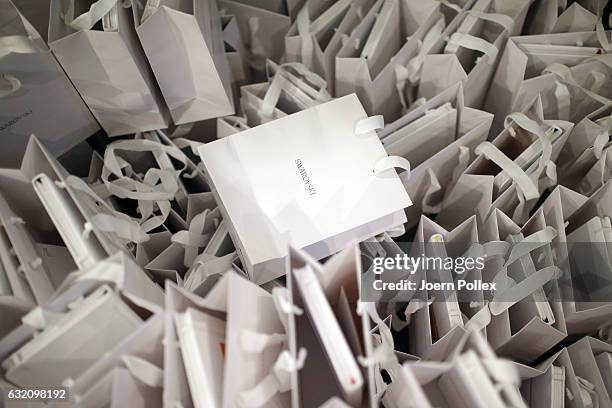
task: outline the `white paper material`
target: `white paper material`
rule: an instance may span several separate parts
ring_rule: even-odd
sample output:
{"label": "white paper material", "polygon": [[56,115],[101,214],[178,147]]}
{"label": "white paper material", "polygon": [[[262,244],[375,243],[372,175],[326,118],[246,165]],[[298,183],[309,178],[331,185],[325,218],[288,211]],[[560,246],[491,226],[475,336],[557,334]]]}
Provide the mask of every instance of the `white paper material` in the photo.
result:
{"label": "white paper material", "polygon": [[340,249],[352,239],[362,240],[402,223],[395,215],[411,203],[394,170],[388,170],[378,175],[374,175],[374,165],[387,155],[374,131],[359,136],[354,133],[354,125],[366,116],[356,97],[351,95],[202,146],[199,151],[226,220],[230,222],[230,233],[250,274],[255,281],[262,283],[285,273],[280,270],[259,273],[257,265],[284,258],[286,241],[306,250],[321,258]]}
{"label": "white paper material", "polygon": [[[142,320],[125,305],[118,295],[107,287],[102,286],[84,300],[82,306],[67,313],[52,326],[48,328],[1,363],[6,372],[8,379],[22,386],[59,386],[65,378],[77,375],[102,356],[127,335],[138,327]],[[107,328],[103,333],[98,332],[105,324]],[[80,333],[78,337],[73,337],[73,333]]]}
{"label": "white paper material", "polygon": [[161,7],[143,22],[137,1],[133,3],[134,15],[137,26],[137,33],[175,124],[182,124],[234,114],[233,98],[230,86],[231,77],[229,65],[225,53],[220,17],[215,2],[206,0],[179,7],[163,2]]}
{"label": "white paper material", "polygon": [[0,87],[4,90],[11,79],[14,91],[0,97],[0,136],[6,145],[0,153],[1,163],[11,163],[24,152],[31,134],[36,134],[54,156],[59,156],[98,131],[99,127],[85,105],[53,56],[34,28],[21,16],[13,4],[8,0],[3,0],[0,4],[0,11],[7,20],[16,23],[13,25],[0,23],[0,42],[16,37],[22,39],[13,46],[3,46],[0,52]]}
{"label": "white paper material", "polygon": [[52,0],[51,5],[51,12],[49,24],[49,43],[52,51],[96,119],[110,136],[115,136],[149,130],[162,129],[168,126],[168,113],[142,50],[138,44],[132,21],[132,13],[129,8],[117,7],[118,31],[76,30],[67,25],[62,17],[67,11],[60,0]]}

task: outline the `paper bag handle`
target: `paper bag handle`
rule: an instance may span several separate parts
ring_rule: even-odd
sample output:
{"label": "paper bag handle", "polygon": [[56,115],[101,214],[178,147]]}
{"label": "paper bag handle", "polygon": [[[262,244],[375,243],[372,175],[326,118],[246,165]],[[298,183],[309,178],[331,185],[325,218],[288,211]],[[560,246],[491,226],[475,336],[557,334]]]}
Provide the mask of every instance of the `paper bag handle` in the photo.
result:
{"label": "paper bag handle", "polygon": [[132,242],[138,243],[148,241],[149,237],[139,224],[128,216],[115,210],[96,194],[84,181],[77,177],[70,175],[59,186],[64,189],[67,186],[88,196],[95,202],[107,210],[109,214],[99,213],[95,215],[86,223],[83,233],[86,237],[95,227],[105,232],[112,232],[120,238]]}
{"label": "paper bag handle", "polygon": [[[187,168],[185,155],[176,145],[168,146],[156,141],[139,139],[140,140],[123,140],[112,143],[107,147],[104,157],[104,166],[102,170],[102,180],[110,192],[118,197],[132,199],[138,201],[138,207],[142,216],[141,224],[145,231],[149,231],[163,224],[170,212],[170,200],[174,199],[179,188],[178,179],[179,175]],[[141,181],[123,175],[123,169],[129,168],[129,163],[116,155],[116,150],[122,150],[140,152],[151,152],[157,160],[161,168],[150,168],[146,173]],[[184,165],[181,169],[176,169],[168,164],[166,154]],[[161,211],[161,216],[152,216],[155,202]],[[111,176],[117,177],[111,181]]]}
{"label": "paper bag handle", "polygon": [[570,68],[562,64],[558,63],[552,63],[543,70],[543,73],[551,73],[557,76],[560,80],[581,90],[590,97],[598,102],[602,104],[611,104],[612,100],[602,96],[597,93],[585,88],[576,81],[572,73]]}
{"label": "paper bag handle", "polygon": [[452,44],[465,48],[481,52],[489,57],[487,62],[492,65],[496,60],[498,53],[498,48],[491,43],[483,39],[469,34],[455,32],[457,33],[452,34],[447,43]]}
{"label": "paper bag handle", "polygon": [[297,63],[288,63],[280,66],[273,77],[269,87],[265,94],[261,108],[259,110],[259,114],[266,118],[271,118],[278,103],[282,90],[288,91],[299,87],[283,75],[287,68],[291,68],[319,87],[319,92],[312,98],[317,101],[329,101],[331,97],[326,89],[326,80],[308,70],[303,64]]}
{"label": "paper bag handle", "polygon": [[301,370],[304,364],[307,354],[306,349],[301,348],[295,359],[286,349],[279,354],[271,372],[260,382],[254,387],[248,390],[239,393],[237,400],[239,408],[258,408],[263,406],[273,397],[279,393],[286,392],[291,389],[291,374]]}
{"label": "paper bag handle", "polygon": [[502,26],[508,33],[512,33],[514,26],[514,20],[509,16],[504,14],[498,13],[487,13],[475,10],[471,10],[466,13],[480,19],[492,22]]}
{"label": "paper bag handle", "polygon": [[406,171],[408,178],[410,174],[411,166],[409,161],[403,157],[399,156],[387,156],[382,158],[375,163],[373,170],[374,174],[378,175],[388,170],[393,169],[402,169]]}
{"label": "paper bag handle", "polygon": [[[426,56],[435,42],[441,37],[445,27],[444,17],[440,17],[424,36],[423,41],[418,41],[417,54],[411,58],[405,66],[397,64],[394,68],[395,73],[396,89],[402,109],[403,114],[407,113],[415,102],[413,102],[413,89],[417,87],[420,83],[421,71]],[[407,99],[405,91],[408,86],[408,97]]]}
{"label": "paper bag handle", "polygon": [[161,0],[147,0],[142,14],[140,24],[142,24],[143,23],[157,11],[161,5]]}
{"label": "paper bag handle", "polygon": [[142,383],[153,388],[163,388],[163,370],[154,364],[140,357],[132,355],[124,355],[121,359],[131,374]]}
{"label": "paper bag handle", "polygon": [[524,194],[527,200],[533,200],[538,198],[540,194],[537,186],[529,176],[516,164],[510,159],[506,155],[490,142],[485,141],[476,148],[476,154],[484,156],[493,162],[511,177],[517,184]]}
{"label": "paper bag handle", "polygon": [[[99,0],[93,3],[88,11],[75,18],[74,19],[75,0],[69,0],[68,12],[63,17],[65,24],[77,31],[84,30],[91,30],[97,22],[104,19],[113,9],[117,7],[117,3],[121,0]],[[105,24],[105,31],[113,31],[115,30],[107,29],[109,23]],[[117,17],[115,13],[115,19]]]}
{"label": "paper bag handle", "polygon": [[266,58],[266,52],[259,35],[260,25],[259,17],[249,17],[248,22],[248,33],[249,37],[247,61],[249,66],[258,71],[264,69]]}
{"label": "paper bag handle", "polygon": [[7,81],[10,85],[10,89],[4,90],[0,90],[0,98],[4,98],[9,96],[18,91],[21,87],[21,81],[13,75],[4,73],[5,74],[0,74],[0,79]]}
{"label": "paper bag handle", "polygon": [[287,339],[286,334],[274,333],[275,334],[264,333],[243,329],[241,333],[241,346],[244,351],[248,353],[260,353],[272,346],[280,346],[286,343]]}
{"label": "paper bag handle", "polygon": [[312,70],[313,64],[314,45],[310,27],[310,19],[308,7],[304,6],[299,12],[296,19],[297,27],[301,42],[301,61],[308,69]]}
{"label": "paper bag handle", "polygon": [[16,35],[12,36],[8,36],[0,37],[0,58],[10,53],[34,53],[47,51],[47,49],[37,42],[33,37],[29,36],[19,36]]}
{"label": "paper bag handle", "polygon": [[179,244],[185,248],[184,261],[184,265],[188,268],[192,266],[197,256],[198,256],[199,248],[203,248],[209,241],[213,234],[211,233],[203,233],[208,217],[213,217],[212,212],[209,208],[204,211],[196,215],[190,222],[188,230],[181,230],[172,235],[171,242]]}

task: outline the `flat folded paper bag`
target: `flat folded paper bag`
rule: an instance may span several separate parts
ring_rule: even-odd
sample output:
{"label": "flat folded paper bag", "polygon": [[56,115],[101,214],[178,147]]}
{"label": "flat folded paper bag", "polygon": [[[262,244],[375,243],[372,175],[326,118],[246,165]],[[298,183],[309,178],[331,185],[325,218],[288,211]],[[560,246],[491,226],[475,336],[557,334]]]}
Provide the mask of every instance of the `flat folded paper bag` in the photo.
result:
{"label": "flat folded paper bag", "polygon": [[355,132],[355,124],[367,116],[357,97],[353,94],[201,146],[199,151],[224,218],[231,221],[230,232],[240,252],[251,278],[257,282],[264,282],[284,274],[283,260],[287,253],[287,243],[305,250],[320,259],[340,250],[353,240],[362,241],[406,222],[403,209],[412,204],[394,169],[375,174],[375,165],[387,155],[374,130],[365,133]]}

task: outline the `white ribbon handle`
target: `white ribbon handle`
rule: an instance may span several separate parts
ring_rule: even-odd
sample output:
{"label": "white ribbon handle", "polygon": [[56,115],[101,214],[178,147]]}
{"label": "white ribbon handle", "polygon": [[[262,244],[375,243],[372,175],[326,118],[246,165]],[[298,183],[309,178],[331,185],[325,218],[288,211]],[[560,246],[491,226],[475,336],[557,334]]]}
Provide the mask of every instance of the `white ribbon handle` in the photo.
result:
{"label": "white ribbon handle", "polygon": [[537,185],[533,181],[523,170],[495,146],[489,142],[483,142],[475,149],[476,155],[482,155],[493,162],[509,175],[510,178],[515,181],[517,185],[521,190],[527,200],[532,200],[536,199],[540,196]]}
{"label": "white ribbon handle", "polygon": [[266,53],[259,35],[260,25],[259,17],[249,17],[248,22],[248,28],[249,38],[247,62],[254,70],[261,70],[265,67]]}
{"label": "white ribbon handle", "polygon": [[[163,224],[170,212],[170,200],[174,200],[179,189],[178,179],[180,174],[187,168],[187,159],[184,153],[175,145],[167,146],[159,142],[144,139],[116,141],[107,146],[104,157],[104,166],[102,170],[102,180],[110,193],[118,197],[138,200],[138,208],[142,217],[141,222],[144,229],[149,231]],[[122,150],[140,152],[151,152],[162,169],[150,168],[146,173],[141,181],[124,175],[124,171],[131,176],[131,165],[116,154],[116,150]],[[174,169],[170,157],[181,163],[183,167],[179,169]],[[152,217],[154,210],[154,204],[158,205],[161,215]]]}
{"label": "white ribbon handle", "polygon": [[141,24],[143,23],[150,17],[155,13],[160,6],[161,0],[147,0],[141,18]]}
{"label": "white ribbon handle", "polygon": [[358,359],[361,365],[367,367],[382,363],[397,360],[394,351],[394,342],[391,330],[387,324],[381,319],[376,309],[375,303],[371,302],[358,302],[357,309],[357,313],[360,315],[367,314],[378,328],[380,334],[381,344],[373,351],[372,355],[367,358],[361,357]]}
{"label": "white ribbon handle", "polygon": [[478,51],[488,56],[488,64],[493,64],[497,57],[498,53],[498,49],[491,43],[481,38],[464,33],[459,33],[455,32],[457,33],[452,34],[448,42],[457,46],[473,50]]}
{"label": "white ribbon handle", "polygon": [[580,89],[586,94],[593,99],[598,102],[604,105],[611,104],[612,100],[602,96],[586,88],[579,84],[573,76],[570,68],[562,64],[558,63],[552,63],[546,67],[543,71],[543,73],[551,73],[557,76],[561,80],[568,84]]}
{"label": "white ribbon handle", "polygon": [[436,214],[440,212],[442,204],[442,202],[438,202],[437,204],[431,204],[433,196],[442,190],[442,187],[434,171],[429,167],[426,169],[426,173],[429,178],[429,184],[425,192],[421,203],[422,211],[429,214]]}
{"label": "white ribbon handle", "polygon": [[96,214],[84,226],[83,236],[87,237],[94,228],[104,232],[115,233],[118,237],[127,241],[136,243],[147,242],[150,238],[148,235],[138,223],[132,220],[124,219],[106,214]]}
{"label": "white ribbon handle", "polygon": [[119,0],[99,0],[93,3],[88,11],[73,19],[71,19],[72,10],[74,10],[74,0],[70,0],[71,5],[69,7],[70,12],[65,16],[64,20],[67,25],[75,30],[91,30],[97,22],[101,20],[115,8]]}
{"label": "white ribbon handle", "polygon": [[280,353],[276,361],[272,370],[261,382],[251,389],[240,393],[237,398],[238,406],[242,408],[258,408],[263,406],[273,397],[279,393],[289,391],[291,387],[291,375],[302,368],[307,356],[306,349],[301,348],[298,353],[297,358],[293,358],[287,350]]}
{"label": "white ribbon handle", "polygon": [[410,323],[412,315],[418,311],[425,307],[429,307],[433,303],[434,299],[432,298],[426,301],[422,299],[418,298],[410,298],[409,302],[404,311],[404,315],[407,323]]}
{"label": "white ribbon handle", "polygon": [[510,286],[503,290],[498,290],[489,306],[490,310],[493,315],[499,315],[513,305],[530,295],[550,281],[559,278],[562,272],[561,269],[555,266],[549,266],[537,271],[521,281]]}
{"label": "white ribbon handle", "polygon": [[8,74],[4,73],[6,74],[0,74],[0,79],[1,79],[8,82],[10,86],[10,89],[4,90],[0,89],[0,98],[4,98],[9,96],[18,91],[21,87],[21,83],[18,78],[12,75]]}
{"label": "white ribbon handle", "polygon": [[410,162],[406,159],[399,156],[386,156],[375,163],[373,170],[374,174],[378,175],[388,170],[393,169],[402,169],[406,171],[409,178],[411,169]]}
{"label": "white ribbon handle", "polygon": [[290,313],[297,316],[303,315],[303,310],[298,307],[289,300],[289,293],[287,287],[276,287],[272,289],[272,296],[273,302],[279,318],[282,324],[285,329],[285,332],[289,332],[288,321]]}
{"label": "white ribbon handle", "polygon": [[274,110],[276,107],[280,98],[283,87],[289,87],[293,85],[278,71],[274,76],[274,77],[267,90],[262,103],[259,113],[262,117],[267,118],[272,118]]}
{"label": "white ribbon handle", "polygon": [[492,22],[502,26],[508,33],[512,33],[514,28],[514,20],[509,16],[504,14],[496,13],[487,13],[475,10],[471,10],[466,13],[475,17],[483,20]]}
{"label": "white ribbon handle", "polygon": [[503,267],[506,268],[513,263],[524,256],[528,256],[528,254],[535,250],[551,243],[552,241],[558,234],[555,228],[549,226],[528,236],[511,247],[509,256]]}
{"label": "white ribbon handle", "polygon": [[305,81],[319,89],[319,91],[314,95],[309,95],[318,101],[327,101],[331,99],[331,96],[327,90],[327,81],[319,75],[309,70],[304,64],[297,62],[282,63],[278,68],[278,72],[287,72],[292,69],[298,75],[303,77]]}
{"label": "white ribbon handle", "polygon": [[413,88],[419,85],[421,75],[421,71],[425,57],[429,52],[431,47],[441,36],[445,27],[444,17],[440,17],[433,26],[429,30],[421,43],[419,40],[417,54],[409,60],[406,66],[399,65],[395,67],[396,83],[396,89],[399,94],[400,102],[402,106],[402,112],[408,111],[412,96],[409,92],[409,98],[407,101],[404,93],[407,83]]}
{"label": "white ribbon handle", "polygon": [[555,89],[554,94],[557,106],[557,113],[558,119],[568,121],[570,117],[571,97],[568,87],[564,84],[557,80],[555,83]]}
{"label": "white ribbon handle", "polygon": [[30,53],[43,52],[47,50],[42,47],[32,38],[27,36],[17,35],[12,35],[10,36],[6,36],[0,37],[0,58],[10,53]]}
{"label": "white ribbon handle", "polygon": [[562,132],[562,129],[551,127],[545,132],[539,124],[522,113],[515,112],[506,117],[504,122],[507,129],[511,136],[516,137],[516,131],[508,124],[511,120],[518,126],[531,133],[536,135],[541,145],[542,151],[538,163],[538,167],[531,177],[536,186],[541,175],[545,174],[548,184],[544,183],[543,189],[557,184],[556,166],[551,159],[552,153],[552,138],[556,132]]}
{"label": "white ribbon handle", "polygon": [[[594,385],[582,377],[576,376],[576,378],[579,388],[580,396],[584,408],[599,408],[599,397],[595,389]],[[570,393],[568,396],[571,401],[574,397]]]}
{"label": "white ribbon handle", "polygon": [[[64,188],[68,186],[73,189],[88,196],[95,203],[91,210],[97,212],[85,226],[83,233],[86,237],[95,227],[101,231],[114,233],[118,237],[126,241],[138,243],[148,241],[150,238],[144,229],[134,220],[128,216],[115,210],[96,194],[84,181],[77,177],[69,175],[63,183],[57,183],[60,188]],[[99,213],[100,209],[98,205],[108,213]]]}
{"label": "white ribbon handle", "polygon": [[466,170],[470,163],[470,151],[468,147],[464,146],[459,146],[457,153],[457,164],[453,170],[450,181],[445,189],[444,196],[442,200],[441,204],[443,204],[445,200],[453,189],[461,176]]}
{"label": "white ribbon handle", "polygon": [[384,127],[384,117],[381,115],[375,115],[377,116],[372,116],[359,120],[355,123],[354,130],[354,134],[359,136],[363,135],[367,135],[378,130],[382,130]]}
{"label": "white ribbon handle", "polygon": [[153,388],[163,388],[163,370],[150,362],[140,357],[129,355],[124,355],[121,359],[131,374],[141,382],[146,385]]}
{"label": "white ribbon handle", "polygon": [[465,330],[469,332],[470,331],[479,331],[483,329],[489,325],[491,321],[491,313],[487,303],[481,310],[480,310],[469,319],[464,326]]}
{"label": "white ribbon handle", "polygon": [[195,260],[198,255],[199,249],[206,246],[214,232],[204,233],[204,229],[209,218],[215,218],[216,214],[218,219],[218,211],[207,209],[204,211],[196,215],[190,222],[189,229],[176,232],[171,238],[171,242],[177,243],[185,248],[184,261],[184,265],[188,268],[192,266]]}
{"label": "white ribbon handle", "polygon": [[272,346],[278,346],[284,344],[288,337],[284,334],[269,334],[256,332],[244,329],[241,334],[241,346],[244,351],[248,353],[261,353],[268,348]]}
{"label": "white ribbon handle", "polygon": [[298,33],[301,39],[301,62],[311,71],[313,67],[313,61],[314,47],[312,35],[310,31],[310,19],[308,7],[304,5],[297,15],[297,25]]}

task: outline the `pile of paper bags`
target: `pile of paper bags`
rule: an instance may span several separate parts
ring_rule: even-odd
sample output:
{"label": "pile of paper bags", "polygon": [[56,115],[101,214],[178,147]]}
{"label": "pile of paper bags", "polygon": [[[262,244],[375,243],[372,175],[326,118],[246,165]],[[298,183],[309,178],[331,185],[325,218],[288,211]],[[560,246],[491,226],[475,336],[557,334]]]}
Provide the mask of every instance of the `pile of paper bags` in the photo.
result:
{"label": "pile of paper bags", "polygon": [[[0,407],[327,408],[531,407],[612,408],[612,1],[591,0],[0,0]],[[402,260],[448,259],[454,267],[405,267]],[[457,261],[470,258],[482,260],[469,268]]]}

